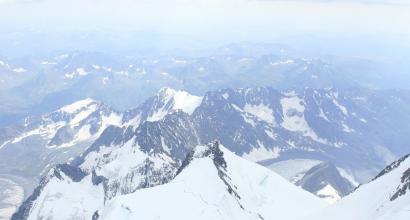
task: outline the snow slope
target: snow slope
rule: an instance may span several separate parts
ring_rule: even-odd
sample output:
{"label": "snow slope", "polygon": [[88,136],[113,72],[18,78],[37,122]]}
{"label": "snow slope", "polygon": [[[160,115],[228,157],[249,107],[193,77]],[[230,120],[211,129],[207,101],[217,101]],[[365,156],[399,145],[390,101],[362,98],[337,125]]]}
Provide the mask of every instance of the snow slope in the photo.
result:
{"label": "snow slope", "polygon": [[21,121],[8,127],[0,128],[0,168],[0,173],[7,173],[14,174],[18,169],[23,176],[35,177],[44,175],[54,164],[67,162],[70,158],[78,156],[82,153],[84,149],[94,142],[107,127],[111,125],[121,125],[122,115],[104,104],[90,99],[85,99],[63,107],[53,112],[39,116],[28,117]]}
{"label": "snow slope", "polygon": [[296,187],[278,175],[263,167],[248,161],[237,156],[216,142],[205,146],[198,146],[192,157],[187,159],[188,163],[174,180],[164,185],[139,190],[130,194],[116,197],[112,200],[100,211],[101,215],[99,219],[188,219],[207,220],[212,219],[216,220],[229,219],[239,220],[244,219],[294,219],[326,206],[322,201],[310,194]]}
{"label": "snow slope", "polygon": [[313,220],[326,220],[328,219],[339,220],[405,220],[410,219],[410,160],[409,155],[393,163],[384,170],[374,179],[370,182],[361,186],[355,191],[334,205],[329,207],[322,211],[320,211],[316,214],[304,219]]}

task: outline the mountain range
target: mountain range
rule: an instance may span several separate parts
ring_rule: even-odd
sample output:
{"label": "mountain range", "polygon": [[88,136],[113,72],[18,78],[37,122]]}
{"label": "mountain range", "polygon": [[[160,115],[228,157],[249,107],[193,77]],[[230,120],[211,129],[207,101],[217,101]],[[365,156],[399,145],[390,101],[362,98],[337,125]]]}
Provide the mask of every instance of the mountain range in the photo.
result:
{"label": "mountain range", "polygon": [[[143,55],[137,53],[120,55],[113,53],[78,51],[68,51],[51,53],[46,55],[29,56],[13,58],[5,56],[0,56],[0,102],[4,103],[0,108],[0,125],[8,125],[29,115],[42,115],[81,99],[90,98],[101,101],[119,110],[123,111],[139,105],[162,87],[170,87],[184,90],[196,95],[203,95],[208,91],[229,88],[268,86],[281,90],[285,90],[308,87],[318,89],[333,87],[341,88],[360,87],[371,89],[387,89],[391,85],[398,85],[394,88],[408,88],[406,74],[399,75],[409,66],[398,63],[392,63],[388,60],[375,60],[363,58],[330,57],[312,58],[298,56],[285,46],[281,45],[255,45],[242,43],[226,45],[206,53],[200,53],[192,54],[175,51],[171,53]],[[396,77],[389,76],[391,71],[397,73]]]}
{"label": "mountain range", "polygon": [[[348,90],[332,88],[278,91],[270,87],[224,89],[207,92],[204,96],[195,96],[186,92],[165,88],[136,108],[125,111],[116,111],[101,103],[90,99],[80,101],[43,116],[25,118],[19,123],[4,128],[0,152],[3,163],[1,175],[30,176],[31,183],[41,178],[40,184],[28,198],[31,191],[26,187],[26,200],[13,219],[37,218],[65,214],[75,216],[100,216],[108,219],[112,210],[124,214],[121,207],[128,207],[131,211],[136,208],[126,204],[138,193],[148,193],[157,188],[161,189],[157,195],[166,197],[167,187],[177,190],[184,190],[180,184],[173,183],[181,178],[193,182],[189,174],[182,178],[185,167],[190,167],[190,161],[212,158],[214,153],[193,157],[197,148],[212,148],[214,140],[218,140],[218,148],[223,154],[246,159],[246,164],[258,163],[280,174],[282,178],[275,174],[275,182],[285,181],[283,177],[328,202],[333,203],[347,195],[360,183],[366,183],[389,163],[410,150],[406,146],[406,122],[399,130],[393,127],[396,122],[409,120],[405,113],[409,106],[409,94],[403,91],[379,91],[362,89]],[[220,177],[210,178],[211,184],[224,183],[228,190],[230,204],[235,207],[232,202],[242,195],[249,205],[242,210],[249,210],[236,218],[252,219],[260,214],[262,218],[269,215],[261,209],[255,209],[255,200],[238,190],[237,195],[227,179]],[[206,165],[207,169],[216,170],[226,174],[228,179],[234,179],[233,185],[247,185],[229,174],[238,175],[235,170],[230,170],[214,161],[214,166]],[[80,193],[63,195],[66,188]],[[19,160],[13,160],[12,154],[22,155]],[[267,173],[274,173],[262,167],[257,167]],[[213,201],[221,201],[211,195],[209,199]],[[172,214],[184,217],[183,213],[176,212]],[[147,209],[146,215],[152,217],[152,213]],[[261,180],[255,177],[252,184]],[[192,198],[188,198],[185,202],[190,203]],[[290,182],[288,188],[295,187]],[[106,209],[107,204],[114,209]],[[229,215],[223,210],[221,215]],[[193,212],[186,215],[198,214]]]}

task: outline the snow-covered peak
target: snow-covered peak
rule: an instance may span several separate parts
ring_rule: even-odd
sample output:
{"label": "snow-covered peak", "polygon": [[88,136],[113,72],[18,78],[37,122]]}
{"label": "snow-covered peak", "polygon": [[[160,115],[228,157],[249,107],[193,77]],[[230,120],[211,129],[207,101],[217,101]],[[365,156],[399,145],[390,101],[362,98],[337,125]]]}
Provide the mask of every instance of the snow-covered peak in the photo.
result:
{"label": "snow-covered peak", "polygon": [[75,113],[81,110],[82,109],[93,106],[95,106],[99,103],[98,102],[90,98],[86,98],[86,99],[81,100],[65,106],[61,108],[60,107],[60,111],[62,111],[71,114]]}
{"label": "snow-covered peak", "polygon": [[202,97],[193,95],[185,91],[181,90],[175,90],[171,88],[162,88],[158,94],[163,95],[164,101],[164,102],[173,101],[173,109],[176,110],[181,110],[187,113],[188,114],[192,114],[192,113],[200,104],[202,100]]}
{"label": "snow-covered peak", "polygon": [[182,167],[176,177],[169,183],[151,188],[138,190],[130,194],[119,196],[107,202],[105,206],[96,212],[100,219],[144,219],[148,220],[159,219],[213,219],[217,220],[230,219],[244,220],[267,219],[292,219],[305,215],[313,210],[317,210],[325,206],[319,199],[293,185],[274,173],[258,165],[243,159],[237,156],[218,143],[213,143],[203,146],[198,146],[192,155]]}
{"label": "snow-covered peak", "polygon": [[166,87],[160,90],[154,98],[152,105],[152,110],[151,114],[147,117],[147,121],[157,121],[163,119],[165,115],[166,115],[175,111],[180,110],[188,114],[192,114],[197,107],[201,104],[203,97],[192,95],[185,91],[180,90],[176,90]]}

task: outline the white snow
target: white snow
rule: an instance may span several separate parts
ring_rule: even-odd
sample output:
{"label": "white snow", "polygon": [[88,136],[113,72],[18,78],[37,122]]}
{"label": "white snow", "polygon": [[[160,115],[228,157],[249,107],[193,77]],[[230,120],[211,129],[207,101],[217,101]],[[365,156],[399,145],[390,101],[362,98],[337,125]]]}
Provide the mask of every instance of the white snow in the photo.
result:
{"label": "white snow", "polygon": [[160,109],[147,118],[147,121],[154,122],[154,121],[158,121],[164,118],[169,112],[168,112],[164,109]]}
{"label": "white snow", "polygon": [[71,121],[70,119],[70,124],[75,125],[77,124],[86,118],[91,114],[96,111],[97,107],[96,105],[90,105],[86,107],[88,108],[81,108],[81,110],[76,112],[74,117]]}
{"label": "white snow", "polygon": [[6,140],[8,141],[4,141],[0,146],[0,150],[1,149],[7,145],[7,144],[11,143],[11,140]]}
{"label": "white snow", "polygon": [[293,64],[294,62],[294,60],[288,59],[290,60],[286,60],[274,62],[270,62],[270,65],[275,66],[280,65]]}
{"label": "white snow", "polygon": [[[102,175],[108,178],[113,179],[125,176],[132,168],[136,167],[144,161],[148,157],[144,152],[140,151],[138,147],[134,146],[134,139],[132,139],[123,146],[119,148],[113,150],[108,148],[106,148],[100,152],[96,155],[88,155],[92,158],[99,155],[104,155],[105,152],[110,153],[110,157],[115,159],[99,165],[100,166],[98,172],[99,175]],[[85,167],[87,163],[81,166]],[[93,162],[91,159],[90,163],[93,164]]]}
{"label": "white snow", "polygon": [[[101,122],[100,129],[94,134],[90,133],[91,128],[90,124],[86,124],[81,127],[75,134],[73,138],[70,142],[62,144],[58,146],[46,146],[49,148],[64,148],[71,147],[75,146],[80,143],[94,140],[100,136],[104,129],[111,125],[120,126],[122,123],[122,116],[112,112],[109,116],[104,115],[100,118]],[[72,128],[78,126],[80,122],[96,111],[98,109],[92,108],[88,108],[79,113],[70,121],[68,123]]]}
{"label": "white snow", "polygon": [[274,118],[272,109],[268,106],[261,103],[262,104],[257,105],[253,105],[247,104],[245,105],[243,110],[246,112],[255,116],[262,121],[264,121],[270,124],[275,125],[275,118]]}
{"label": "white snow", "polygon": [[225,99],[228,99],[229,98],[229,94],[227,93],[225,93],[221,96]]}
{"label": "white snow", "polygon": [[347,133],[355,132],[355,130],[351,128],[343,122],[342,123],[343,131]]}
{"label": "white snow", "polygon": [[67,105],[61,108],[60,110],[70,114],[75,113],[84,108],[92,104],[97,104],[95,103],[97,102],[92,99],[89,98],[81,100],[69,105]]}
{"label": "white snow", "polygon": [[[225,181],[218,175],[218,171],[211,157],[201,158],[207,148],[203,146],[197,148],[193,160],[176,178],[169,183],[150,188],[142,189],[123,195],[121,192],[110,200],[104,200],[105,194],[103,184],[93,185],[89,174],[79,182],[73,182],[62,173],[62,179],[53,177],[43,190],[34,204],[28,219],[89,219],[97,209],[101,219],[142,219],[146,220],[155,219],[228,219],[247,220],[260,219],[259,215],[267,219],[295,219],[322,208],[326,205],[313,195],[293,185],[267,169],[237,156],[221,146],[223,157],[227,164]],[[120,147],[110,146],[102,146],[99,151],[89,153],[80,167],[89,172],[94,169],[97,175],[103,175],[108,178],[111,183],[133,188],[132,184],[138,185],[145,177],[134,172],[130,181],[129,174],[138,169],[146,159],[153,161],[156,168],[170,163],[170,159],[163,155],[149,155],[140,151],[133,138]],[[230,185],[240,198],[229,192],[226,184]]]}
{"label": "white snow", "polygon": [[345,107],[340,104],[339,103],[336,99],[333,99],[333,103],[341,110],[344,115],[348,115],[348,111],[346,107]]}
{"label": "white snow", "polygon": [[[166,115],[176,110],[180,110],[188,114],[192,114],[197,107],[201,104],[203,97],[197,96],[192,95],[185,91],[181,91],[168,88],[164,88],[160,90],[159,95],[162,100],[160,101],[163,103],[163,107],[158,109],[147,118],[147,121],[157,121],[162,119]],[[166,109],[167,103],[172,103],[171,109]]]}
{"label": "white snow", "polygon": [[104,190],[102,184],[96,186],[91,183],[91,176],[87,176],[81,182],[72,182],[62,173],[64,179],[60,180],[57,178],[52,178],[45,188],[43,190],[39,197],[34,204],[29,216],[28,220],[45,219],[90,219],[95,211],[104,204]]}
{"label": "white snow", "polygon": [[69,73],[65,74],[65,77],[68,78],[73,79],[75,75],[75,72],[71,72],[73,73]]}
{"label": "white snow", "polygon": [[[46,147],[50,149],[55,148],[65,148],[74,146],[80,143],[84,143],[88,141],[93,141],[102,133],[104,129],[110,125],[116,125],[118,126],[122,124],[122,116],[116,113],[112,113],[108,115],[102,114],[98,120],[100,120],[100,129],[95,133],[91,135],[91,125],[86,123],[84,124],[81,123],[91,115],[98,110],[98,103],[91,99],[85,99],[63,107],[56,112],[64,112],[70,117],[66,120],[54,121],[47,115],[42,116],[43,123],[34,128],[26,130],[17,136],[5,141],[0,145],[0,149],[9,144],[14,144],[32,136],[37,136],[43,139],[47,144],[54,137],[60,128],[67,126],[74,131],[72,139],[65,143],[60,145],[46,145]],[[27,118],[25,121],[25,125],[27,128]]]}
{"label": "white snow", "polygon": [[47,148],[51,149],[54,148],[67,148],[75,146],[80,143],[89,140],[95,139],[95,135],[93,139],[93,137],[91,133],[90,132],[90,125],[85,125],[80,128],[79,131],[77,131],[72,139],[68,142],[63,144],[57,145],[50,145],[52,146],[47,145]]}
{"label": "white snow", "polygon": [[100,133],[107,127],[111,125],[115,125],[120,126],[122,123],[122,115],[120,114],[114,113],[109,114],[111,115],[106,116],[104,115],[101,119],[101,124],[102,130],[101,128]]}
{"label": "white snow", "polygon": [[65,74],[65,77],[71,79],[72,79],[77,75],[79,76],[83,76],[88,75],[88,71],[87,73],[84,68],[77,68],[76,70],[70,73]]}
{"label": "white snow", "polygon": [[265,130],[265,132],[271,139],[276,140],[277,136],[277,134],[275,134],[271,131],[269,130]]}
{"label": "white snow", "polygon": [[203,156],[205,152],[209,149],[206,145],[200,145],[195,148],[193,157],[198,158]]}
{"label": "white snow", "polygon": [[[289,97],[285,97],[280,100],[282,107],[284,110],[288,110],[293,109],[297,111],[298,112],[304,112],[305,108],[303,103],[304,103],[302,99],[297,96],[287,96]],[[287,113],[287,111],[283,112],[286,113]]]}
{"label": "white snow", "polygon": [[176,91],[173,96],[174,102],[174,109],[179,109],[189,114],[192,114],[196,108],[200,105],[202,101],[202,97],[192,95],[184,91]]}
{"label": "white snow", "polygon": [[326,121],[330,121],[329,120],[322,108],[320,108],[320,112],[319,117],[320,117],[326,120]]}
{"label": "white snow", "polygon": [[57,130],[65,125],[65,123],[63,122],[58,122],[56,123],[46,124],[40,125],[40,126],[36,128],[23,133],[18,136],[15,137],[7,142],[4,143],[0,148],[5,146],[5,145],[9,143],[13,144],[21,141],[31,136],[38,135],[42,137],[50,139],[56,134]]}
{"label": "white snow", "polygon": [[346,143],[339,141],[335,142],[334,141],[333,146],[335,146],[337,148],[341,148],[341,147],[346,145]]}
{"label": "white snow", "polygon": [[224,148],[222,148],[224,158],[227,163],[227,183],[235,186],[233,190],[238,193],[240,199],[229,193],[225,184],[218,175],[218,172],[211,158],[196,158],[170,183],[150,188],[138,190],[131,194],[119,196],[108,202],[101,212],[100,220],[112,219],[142,219],[146,220],[163,219],[169,219],[224,220],[228,219],[237,220],[250,220],[259,219],[259,215],[266,219],[294,219],[305,215],[312,211],[325,207],[324,203],[309,193],[294,186],[282,178],[263,167],[238,157]]}
{"label": "white snow", "polygon": [[[135,138],[132,138],[121,147],[105,146],[101,147],[98,152],[92,152],[85,157],[85,162],[81,166],[81,168],[88,171],[95,169],[98,175],[102,175],[111,180],[111,181],[115,181],[117,179],[125,178],[127,174],[138,168],[147,159],[154,162],[156,167],[159,168],[170,161],[169,157],[165,155],[155,155],[151,156],[141,151],[139,147],[135,142]],[[139,184],[138,178],[144,178],[144,176],[134,176],[133,183],[137,185]],[[109,155],[109,157],[103,156],[105,155]]]}
{"label": "white snow", "polygon": [[84,68],[77,68],[76,70],[78,74],[78,75],[83,76],[88,74],[85,70]]}
{"label": "white snow", "polygon": [[324,200],[330,204],[333,204],[340,200],[341,198],[337,191],[331,185],[327,184],[327,185],[318,191],[317,190],[317,195],[324,199]]}
{"label": "white snow", "polygon": [[282,104],[283,121],[281,124],[282,127],[288,130],[300,133],[304,136],[309,137],[314,140],[318,142],[326,144],[328,142],[323,139],[318,137],[316,133],[310,127],[305,119],[304,114],[305,109],[303,100],[297,96],[288,96],[284,97],[280,100],[281,106]]}
{"label": "white snow", "polygon": [[335,204],[324,209],[311,216],[300,219],[307,220],[327,220],[329,219],[338,220],[408,220],[410,215],[410,197],[409,192],[390,202],[390,198],[400,185],[402,176],[405,171],[409,169],[410,165],[410,159],[408,158],[400,164],[401,165],[390,172],[369,183],[362,185],[352,193],[345,197]]}
{"label": "white snow", "polygon": [[358,119],[364,123],[367,123],[367,120],[362,118],[360,118]]}
{"label": "white snow", "polygon": [[42,61],[41,64],[44,65],[55,65],[58,63],[56,62],[46,61]]}
{"label": "white snow", "polygon": [[91,126],[89,125],[84,125],[86,126],[82,126],[80,130],[77,133],[74,138],[73,142],[76,143],[87,140],[88,139],[92,137],[90,136],[92,136],[90,132]]}
{"label": "white snow", "polygon": [[255,128],[256,124],[253,118],[246,114],[242,114],[242,117],[246,123],[250,124],[253,128],[254,126]]}
{"label": "white snow", "polygon": [[165,143],[164,139],[161,135],[161,144],[163,148],[163,150],[169,154],[171,154],[171,150],[169,146]]}

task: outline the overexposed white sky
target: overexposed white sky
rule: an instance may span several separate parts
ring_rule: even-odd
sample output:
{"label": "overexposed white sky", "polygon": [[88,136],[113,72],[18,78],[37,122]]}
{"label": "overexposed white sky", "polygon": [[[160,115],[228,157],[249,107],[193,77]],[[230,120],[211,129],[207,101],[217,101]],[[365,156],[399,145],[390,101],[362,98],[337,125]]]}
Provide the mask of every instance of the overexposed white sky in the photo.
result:
{"label": "overexposed white sky", "polygon": [[[288,36],[298,36],[299,41],[307,39],[312,36],[330,38],[348,39],[360,45],[359,38],[362,42],[377,41],[389,44],[410,45],[410,0],[262,0],[0,0],[0,27],[9,28],[27,27],[33,30],[40,28],[53,32],[53,30],[89,30],[94,28],[109,29],[114,33],[125,31],[145,31],[158,33],[182,35],[187,38],[212,42],[227,42],[244,41],[263,42],[272,41],[279,42],[284,39],[292,39]],[[334,40],[330,45],[336,45],[340,40]],[[373,44],[367,47],[372,48]]]}
{"label": "overexposed white sky", "polygon": [[249,30],[271,32],[303,32],[307,31],[332,32],[376,32],[402,34],[410,34],[410,1],[396,0],[389,1],[375,0],[360,0],[356,1],[328,0],[290,0],[286,1],[270,0],[0,0],[0,17],[2,25],[26,24],[24,25],[58,27],[59,25],[74,26],[123,26],[135,28],[145,28],[162,30],[193,31],[205,31],[235,29],[239,32]]}

